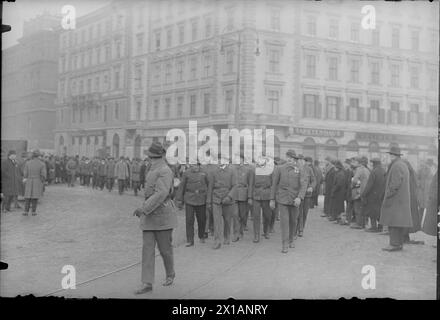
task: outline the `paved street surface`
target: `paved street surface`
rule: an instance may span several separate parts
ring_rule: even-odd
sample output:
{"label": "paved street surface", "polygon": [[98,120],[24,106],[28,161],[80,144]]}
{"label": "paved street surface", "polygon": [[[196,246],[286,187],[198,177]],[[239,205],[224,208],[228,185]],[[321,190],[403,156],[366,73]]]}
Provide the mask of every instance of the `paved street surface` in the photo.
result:
{"label": "paved street surface", "polygon": [[[322,207],[310,211],[304,237],[297,240],[295,249],[290,249],[289,254],[282,254],[279,225],[277,220],[275,231],[270,240],[263,239],[258,245],[252,242],[252,227],[245,235],[244,240],[216,250],[212,249],[213,241],[211,237],[205,244],[196,243],[195,247],[185,248],[183,211],[179,212],[179,228],[174,232],[176,281],[172,287],[161,287],[164,277],[163,264],[159,255],[156,261],[156,281],[153,293],[136,296],[132,293],[140,284],[140,269],[141,235],[138,225],[138,219],[131,214],[142,202],[141,196],[134,197],[132,191],[120,197],[115,189],[112,193],[81,187],[49,186],[34,217],[21,215],[21,210],[1,214],[1,260],[9,263],[9,270],[0,272],[0,296],[11,296],[31,294],[39,296],[55,292],[56,296],[74,297],[131,298],[224,299],[230,297],[241,299],[289,299],[293,298],[386,297],[402,299],[435,299],[436,256],[435,239],[419,232],[412,238],[426,241],[424,246],[407,245],[402,252],[387,253],[380,249],[388,244],[388,236],[368,233],[333,224],[320,217]],[[63,265],[73,265],[76,270],[77,289],[65,291],[61,290],[62,269]],[[361,283],[364,276],[361,272],[363,265],[374,265],[376,273],[376,290],[363,290]],[[134,264],[134,266],[115,273],[110,272]],[[107,273],[112,273],[92,281],[86,282]]]}

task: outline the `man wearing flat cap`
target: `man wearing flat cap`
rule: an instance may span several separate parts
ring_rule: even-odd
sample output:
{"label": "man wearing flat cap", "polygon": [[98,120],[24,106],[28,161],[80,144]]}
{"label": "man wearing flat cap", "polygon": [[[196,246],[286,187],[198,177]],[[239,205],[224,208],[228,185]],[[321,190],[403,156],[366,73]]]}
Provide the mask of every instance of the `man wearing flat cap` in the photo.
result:
{"label": "man wearing flat cap", "polygon": [[380,232],[381,228],[378,223],[380,216],[380,209],[383,199],[385,187],[385,177],[386,173],[381,164],[381,160],[378,158],[372,158],[371,161],[373,165],[373,168],[370,174],[366,185],[361,195],[361,199],[363,204],[364,215],[370,219],[370,228],[365,230],[368,232]]}
{"label": "man wearing flat cap", "polygon": [[411,216],[409,170],[408,167],[401,158],[400,147],[392,146],[389,151],[391,162],[388,168],[386,176],[384,199],[381,207],[381,211],[379,223],[382,225],[388,226],[390,238],[389,246],[382,249],[385,251],[397,251],[402,250],[406,228],[411,228],[413,225]]}
{"label": "man wearing flat cap", "polygon": [[173,180],[173,173],[165,161],[164,157],[166,152],[161,143],[154,141],[148,150],[148,155],[151,160],[151,167],[146,177],[145,186],[145,200],[141,208],[136,209],[134,214],[140,218],[140,227],[143,232],[142,265],[142,287],[134,293],[138,294],[142,294],[153,290],[155,262],[155,247],[157,242],[157,244],[164,263],[166,274],[166,278],[163,285],[168,286],[172,284],[175,277],[172,241],[172,230],[177,227],[177,217],[170,196]]}
{"label": "man wearing flat cap", "polygon": [[365,217],[363,213],[363,208],[362,204],[361,195],[364,190],[368,180],[370,172],[367,167],[368,161],[366,157],[362,157],[358,156],[360,157],[355,157],[352,161],[353,166],[355,167],[354,174],[352,180],[351,186],[353,203],[353,209],[355,218],[355,222],[350,227],[354,229],[363,229],[365,226]]}
{"label": "man wearing flat cap", "polygon": [[270,208],[275,209],[275,201],[278,205],[280,216],[280,221],[282,240],[282,253],[287,253],[289,247],[294,249],[294,237],[296,230],[300,204],[305,197],[307,185],[308,185],[306,176],[297,163],[298,157],[294,150],[288,150],[286,154],[287,160],[285,164],[275,168],[273,175],[273,182],[271,192]]}

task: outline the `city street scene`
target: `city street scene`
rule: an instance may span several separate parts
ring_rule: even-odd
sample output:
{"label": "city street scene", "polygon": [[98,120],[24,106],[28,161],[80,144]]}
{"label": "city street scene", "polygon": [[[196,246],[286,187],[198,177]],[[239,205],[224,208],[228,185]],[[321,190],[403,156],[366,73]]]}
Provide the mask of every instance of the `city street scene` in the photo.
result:
{"label": "city street scene", "polygon": [[136,0],[54,1],[3,3],[3,24],[12,26],[9,32],[2,26],[1,173],[0,260],[9,267],[0,271],[0,297],[33,296],[39,297],[145,299],[333,299],[348,298],[437,299],[438,172],[439,2],[420,2],[213,0]]}

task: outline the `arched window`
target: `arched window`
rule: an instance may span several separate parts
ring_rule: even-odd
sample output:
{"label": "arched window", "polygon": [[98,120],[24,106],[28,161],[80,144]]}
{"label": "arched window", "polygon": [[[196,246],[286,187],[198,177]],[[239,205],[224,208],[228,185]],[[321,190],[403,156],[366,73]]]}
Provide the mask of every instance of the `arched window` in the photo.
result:
{"label": "arched window", "polygon": [[325,152],[326,156],[330,156],[337,159],[338,157],[338,146],[337,142],[333,139],[329,139],[326,143]]}
{"label": "arched window", "polygon": [[347,144],[346,149],[347,151],[358,152],[359,150],[359,145],[356,140],[352,140]]}

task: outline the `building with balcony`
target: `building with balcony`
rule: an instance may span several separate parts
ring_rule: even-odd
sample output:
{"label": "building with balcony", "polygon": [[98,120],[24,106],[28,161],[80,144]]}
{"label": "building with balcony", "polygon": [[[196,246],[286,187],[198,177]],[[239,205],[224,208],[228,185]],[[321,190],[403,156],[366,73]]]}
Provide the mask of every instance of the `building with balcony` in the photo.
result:
{"label": "building with balcony", "polygon": [[45,13],[24,22],[22,35],[17,44],[2,51],[2,140],[26,140],[30,149],[40,149],[49,151],[53,150],[54,143],[53,132],[55,128],[55,105],[57,84],[58,36],[54,28],[59,24],[61,18]]}

